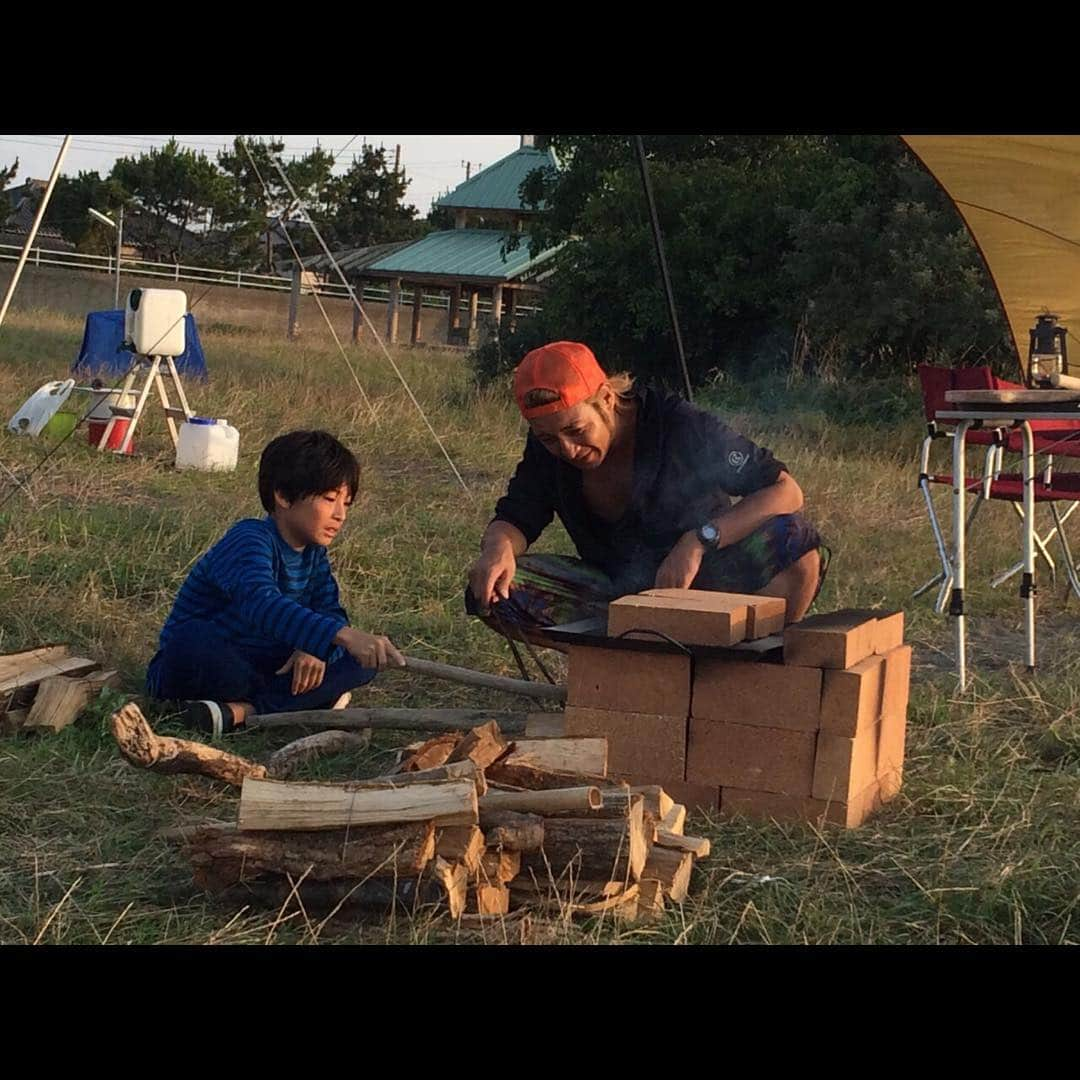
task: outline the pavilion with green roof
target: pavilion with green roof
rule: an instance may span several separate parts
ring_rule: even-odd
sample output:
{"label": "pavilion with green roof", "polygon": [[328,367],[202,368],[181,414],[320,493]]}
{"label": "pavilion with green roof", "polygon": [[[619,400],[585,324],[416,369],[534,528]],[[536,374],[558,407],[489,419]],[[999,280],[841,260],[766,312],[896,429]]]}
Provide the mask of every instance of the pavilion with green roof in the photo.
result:
{"label": "pavilion with green roof", "polygon": [[[531,136],[523,136],[519,149],[483,170],[437,201],[436,205],[453,211],[455,229],[432,233],[412,243],[396,246],[374,259],[361,259],[348,274],[361,296],[364,282],[388,283],[387,342],[396,343],[402,290],[410,287],[413,294],[411,344],[419,342],[422,295],[445,291],[449,294],[447,345],[476,345],[480,335],[478,308],[481,293],[490,298],[490,328],[497,326],[504,314],[512,319],[520,300],[534,298],[543,291],[543,282],[553,271],[557,246],[530,256],[528,222],[544,209],[524,209],[519,193],[520,184],[531,171],[544,166],[558,168],[553,152],[535,148]],[[514,251],[505,250],[511,234],[519,240]],[[463,326],[462,301],[466,301]]]}

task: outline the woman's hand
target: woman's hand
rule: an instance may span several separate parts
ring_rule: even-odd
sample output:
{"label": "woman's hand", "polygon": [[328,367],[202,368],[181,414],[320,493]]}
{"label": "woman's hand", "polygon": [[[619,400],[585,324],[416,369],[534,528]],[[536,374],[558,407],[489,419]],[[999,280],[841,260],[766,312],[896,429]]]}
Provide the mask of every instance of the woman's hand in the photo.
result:
{"label": "woman's hand", "polygon": [[687,589],[691,587],[700,569],[705,549],[697,538],[696,533],[691,531],[684,534],[665,558],[658,568],[654,584],[655,588],[674,588]]}

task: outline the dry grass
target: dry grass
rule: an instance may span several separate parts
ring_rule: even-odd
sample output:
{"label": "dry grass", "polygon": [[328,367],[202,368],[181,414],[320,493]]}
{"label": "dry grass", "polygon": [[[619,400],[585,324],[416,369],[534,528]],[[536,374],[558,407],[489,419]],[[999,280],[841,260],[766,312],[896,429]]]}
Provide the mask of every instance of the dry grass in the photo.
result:
{"label": "dry grass", "polygon": [[[909,592],[936,570],[932,543],[914,480],[920,425],[913,388],[898,383],[838,404],[835,390],[807,385],[756,393],[717,387],[711,400],[791,466],[835,558],[820,604],[904,606],[916,655],[904,791],[863,828],[852,832],[698,819],[693,829],[713,839],[713,857],[697,871],[690,902],[647,930],[565,919],[496,920],[479,928],[458,927],[426,908],[406,917],[325,920],[293,900],[279,910],[216,905],[192,888],[186,863],[154,833],[181,820],[232,815],[236,796],[199,779],[164,779],[137,773],[118,758],[104,722],[116,699],[107,695],[77,724],[55,737],[0,741],[0,942],[641,942],[1071,942],[1079,876],[1078,812],[1080,662],[1076,626],[1058,588],[1040,592],[1040,673],[1036,682],[1023,673],[1021,612],[1014,581],[993,593],[987,577],[1017,557],[1018,521],[1006,508],[991,507],[979,527],[971,565],[975,683],[963,700],[955,695],[948,624]],[[521,448],[522,426],[508,398],[474,391],[459,354],[400,350],[394,354],[471,488],[466,498],[381,355],[361,346],[348,352],[375,407],[371,417],[334,347],[208,329],[202,333],[213,380],[187,386],[195,410],[228,418],[241,432],[241,466],[228,477],[174,472],[162,420],[155,414],[139,432],[136,460],[98,456],[79,433],[0,512],[0,652],[60,639],[122,671],[126,692],[139,695],[146,663],[175,591],[194,559],[237,517],[261,513],[253,484],[258,452],[272,434],[303,425],[328,427],[356,448],[364,464],[364,495],[331,552],[345,602],[356,624],[386,633],[410,653],[512,675],[513,663],[502,642],[462,613],[463,572]],[[43,312],[16,312],[0,332],[0,408],[8,417],[40,382],[65,372],[81,340],[81,321]],[[373,704],[522,705],[461,687],[387,674],[363,694]],[[368,751],[312,764],[305,776],[373,774],[409,735],[379,737]],[[0,442],[0,465],[24,478],[45,453],[41,442],[6,436]],[[238,752],[257,757],[287,740],[287,734],[244,736]],[[569,551],[566,535],[556,528],[544,546]],[[158,727],[176,733],[175,718],[157,713]],[[0,468],[0,499],[11,481]]]}

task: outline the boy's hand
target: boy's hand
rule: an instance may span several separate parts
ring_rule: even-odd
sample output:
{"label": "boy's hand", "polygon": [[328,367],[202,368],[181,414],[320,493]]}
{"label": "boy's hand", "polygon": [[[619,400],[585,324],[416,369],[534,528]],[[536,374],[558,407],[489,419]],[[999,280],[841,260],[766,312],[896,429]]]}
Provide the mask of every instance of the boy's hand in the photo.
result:
{"label": "boy's hand", "polygon": [[326,666],[325,662],[300,650],[295,650],[282,668],[278,670],[275,674],[284,674],[291,669],[293,673],[291,692],[294,696],[314,689],[321,685],[324,677]]}
{"label": "boy's hand", "polygon": [[367,634],[352,627],[344,627],[334,638],[335,643],[340,644],[358,663],[367,668],[382,670],[388,667],[405,667],[405,660],[403,656],[387,637]]}

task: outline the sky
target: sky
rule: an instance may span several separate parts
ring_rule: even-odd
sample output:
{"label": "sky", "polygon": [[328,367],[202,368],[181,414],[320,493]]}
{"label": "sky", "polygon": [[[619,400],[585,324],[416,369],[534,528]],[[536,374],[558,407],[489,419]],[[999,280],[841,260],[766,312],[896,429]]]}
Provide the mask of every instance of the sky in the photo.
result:
{"label": "sky", "polygon": [[[471,162],[473,174],[519,148],[521,135],[382,134],[292,135],[275,136],[285,143],[285,157],[304,155],[317,144],[332,153],[345,148],[334,170],[341,171],[351,161],[351,152],[365,141],[388,149],[388,161],[392,164],[395,146],[401,145],[401,162],[410,181],[405,201],[416,206],[421,217],[426,215],[433,199],[466,179],[466,162]],[[105,177],[118,157],[138,155],[165,143],[171,136],[119,134],[107,135],[80,134],[73,137],[61,170],[63,175],[73,176],[82,171],[96,171]],[[62,140],[62,135],[0,135],[0,170],[10,166],[17,156],[20,165],[14,183],[21,183],[28,177],[48,179]],[[214,159],[217,151],[232,144],[235,135],[175,135],[180,145],[202,151]]]}

